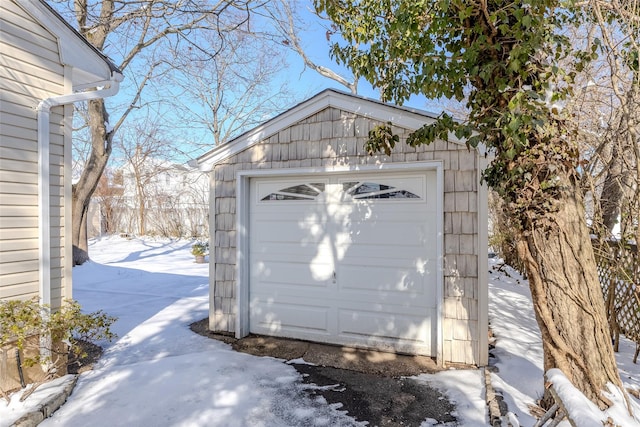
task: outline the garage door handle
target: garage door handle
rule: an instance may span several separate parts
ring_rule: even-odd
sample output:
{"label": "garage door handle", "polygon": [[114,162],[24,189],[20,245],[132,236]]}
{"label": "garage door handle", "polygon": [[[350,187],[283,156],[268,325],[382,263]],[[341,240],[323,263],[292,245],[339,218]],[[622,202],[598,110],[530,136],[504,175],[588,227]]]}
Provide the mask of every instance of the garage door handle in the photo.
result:
{"label": "garage door handle", "polygon": [[336,282],[336,273],[337,272],[333,271],[333,276],[332,274],[333,280],[334,285]]}

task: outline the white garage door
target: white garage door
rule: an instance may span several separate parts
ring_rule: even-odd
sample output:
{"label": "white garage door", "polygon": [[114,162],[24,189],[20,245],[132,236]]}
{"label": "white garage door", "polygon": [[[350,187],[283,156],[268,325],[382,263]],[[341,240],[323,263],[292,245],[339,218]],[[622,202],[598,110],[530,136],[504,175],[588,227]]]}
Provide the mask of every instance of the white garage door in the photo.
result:
{"label": "white garage door", "polygon": [[437,253],[437,175],[433,172],[394,174],[387,173],[317,176],[301,176],[282,178],[255,178],[251,180],[250,235],[250,267],[249,312],[250,332],[262,334],[436,356]]}

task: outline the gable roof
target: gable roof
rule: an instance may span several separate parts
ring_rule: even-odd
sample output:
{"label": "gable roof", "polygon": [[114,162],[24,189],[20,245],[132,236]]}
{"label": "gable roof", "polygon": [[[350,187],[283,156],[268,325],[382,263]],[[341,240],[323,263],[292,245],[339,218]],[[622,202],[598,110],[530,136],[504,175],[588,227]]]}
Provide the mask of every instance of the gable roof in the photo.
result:
{"label": "gable roof", "polygon": [[[332,107],[382,122],[390,122],[394,125],[415,131],[426,124],[434,122],[437,116],[432,113],[416,109],[388,104],[368,98],[333,89],[326,89],[321,92],[284,112],[268,120],[264,123],[246,132],[230,141],[215,148],[197,159],[202,170],[207,169],[219,162],[273,135],[279,131],[327,108]],[[451,135],[450,141],[463,143]]]}
{"label": "gable roof", "polygon": [[57,38],[61,63],[73,67],[72,83],[75,89],[98,82],[109,80],[115,77],[119,80],[123,79],[122,72],[107,57],[93,46],[44,0],[21,0],[16,3]]}

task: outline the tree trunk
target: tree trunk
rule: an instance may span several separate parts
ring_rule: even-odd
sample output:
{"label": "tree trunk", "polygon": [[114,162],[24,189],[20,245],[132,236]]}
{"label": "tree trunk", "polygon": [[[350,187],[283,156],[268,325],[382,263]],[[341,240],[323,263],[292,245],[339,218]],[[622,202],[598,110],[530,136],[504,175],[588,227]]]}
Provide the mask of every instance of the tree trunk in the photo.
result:
{"label": "tree trunk", "polygon": [[146,233],[145,221],[146,215],[145,202],[146,204],[146,195],[144,194],[140,185],[138,185],[138,232],[140,236],[144,236]]}
{"label": "tree trunk", "polygon": [[632,152],[633,146],[628,144],[633,144],[629,137],[629,132],[626,128],[626,122],[624,119],[620,119],[619,131],[612,141],[611,159],[608,164],[603,185],[603,189],[600,198],[600,206],[603,226],[611,233],[614,227],[619,221],[624,200],[627,198],[629,190],[633,188],[633,180],[632,173],[629,166],[634,163],[627,158],[625,160],[625,153]]}
{"label": "tree trunk", "polygon": [[546,218],[551,224],[536,220],[523,221],[527,225],[518,244],[519,255],[524,262],[528,275],[536,317],[542,334],[544,353],[544,369],[560,368],[568,379],[590,399],[603,409],[612,403],[602,394],[608,382],[622,388],[611,343],[605,307],[586,221],[583,203],[577,183],[569,176],[563,176],[564,182],[569,183],[560,194],[556,212],[550,213]]}
{"label": "tree trunk", "polygon": [[87,219],[88,207],[83,205],[79,200],[77,204],[75,198],[73,198],[72,208],[73,212],[72,219],[73,234],[72,232],[73,248],[73,266],[80,265],[89,260],[87,236]]}
{"label": "tree trunk", "polygon": [[72,233],[73,255],[73,265],[80,265],[89,260],[87,236],[87,214],[90,200],[99,182],[110,156],[112,148],[112,133],[107,133],[105,124],[108,120],[108,116],[103,99],[88,101],[89,126],[91,130],[91,143],[92,147],[89,158],[78,182],[72,188]]}

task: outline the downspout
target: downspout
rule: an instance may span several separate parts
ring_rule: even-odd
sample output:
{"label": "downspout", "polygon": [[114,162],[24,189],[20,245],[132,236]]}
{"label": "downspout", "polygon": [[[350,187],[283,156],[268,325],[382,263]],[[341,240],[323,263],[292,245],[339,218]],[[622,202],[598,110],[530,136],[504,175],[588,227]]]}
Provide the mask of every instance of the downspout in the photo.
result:
{"label": "downspout", "polygon": [[119,83],[124,77],[118,73],[113,73],[110,80],[96,82],[89,85],[73,88],[77,90],[103,86],[105,88],[90,91],[73,93],[47,98],[41,101],[37,106],[38,138],[38,150],[39,154],[38,163],[39,176],[38,181],[39,209],[39,279],[40,305],[51,306],[51,264],[50,260],[51,252],[50,205],[50,112],[53,107],[101,98],[105,98],[115,95],[119,89]]}

